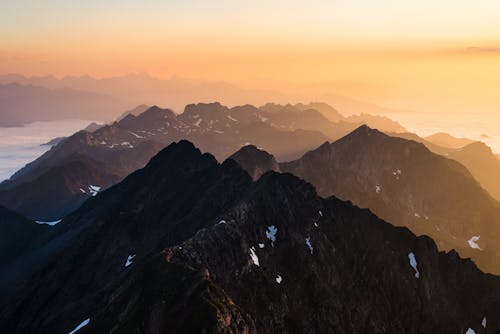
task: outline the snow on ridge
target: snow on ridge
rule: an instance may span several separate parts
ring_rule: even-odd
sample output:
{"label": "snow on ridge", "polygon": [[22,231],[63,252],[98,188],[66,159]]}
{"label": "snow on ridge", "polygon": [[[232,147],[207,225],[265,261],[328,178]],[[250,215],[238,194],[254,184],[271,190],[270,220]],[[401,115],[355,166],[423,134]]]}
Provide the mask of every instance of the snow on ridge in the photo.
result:
{"label": "snow on ridge", "polygon": [[468,243],[471,248],[474,249],[482,250],[478,244],[477,243],[477,242],[480,238],[480,236],[473,236],[472,238],[468,240]]}
{"label": "snow on ridge", "polygon": [[129,255],[126,261],[125,266],[126,267],[131,266],[129,265],[133,264],[133,260],[136,256],[136,254],[132,254],[130,255]]}
{"label": "snow on ridge", "polygon": [[88,187],[91,195],[94,196],[96,196],[101,189],[101,187],[100,186],[90,185]]}
{"label": "snow on ridge", "polygon": [[255,252],[255,248],[253,247],[251,247],[250,250],[250,255],[253,262],[256,266],[260,266],[259,263],[259,259]]}
{"label": "snow on ridge", "polygon": [[80,330],[82,328],[89,324],[90,320],[90,318],[87,318],[87,319],[83,321],[74,329],[70,332],[67,334],[73,334]]}
{"label": "snow on ridge", "polygon": [[62,219],[54,221],[35,221],[35,223],[43,225],[47,225],[52,226],[57,225],[60,221],[61,223]]}
{"label": "snow on ridge", "polygon": [[276,234],[278,230],[275,225],[269,225],[267,229],[265,233],[266,233],[266,237],[271,241],[271,244],[274,248],[274,243],[276,240]]}
{"label": "snow on ridge", "polygon": [[141,139],[141,138],[145,138],[146,137],[137,134],[131,131],[127,131],[135,137]]}
{"label": "snow on ridge", "polygon": [[305,238],[305,242],[309,249],[311,254],[313,254],[313,247],[310,241],[310,237],[306,237],[308,238]]}
{"label": "snow on ridge", "polygon": [[408,255],[408,256],[410,263],[410,264],[415,271],[415,277],[418,279],[420,275],[420,274],[417,267],[417,261],[414,253],[412,252],[411,251]]}

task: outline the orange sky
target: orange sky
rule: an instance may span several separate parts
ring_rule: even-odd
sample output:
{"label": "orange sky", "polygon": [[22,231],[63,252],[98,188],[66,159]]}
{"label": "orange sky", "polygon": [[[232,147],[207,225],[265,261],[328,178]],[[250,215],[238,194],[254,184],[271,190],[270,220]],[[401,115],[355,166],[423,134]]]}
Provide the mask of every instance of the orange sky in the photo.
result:
{"label": "orange sky", "polygon": [[437,1],[353,0],[269,1],[257,0],[249,2],[239,0],[205,2],[196,0],[174,1],[88,1],[78,4],[60,0],[43,1],[20,0],[2,5],[0,16],[0,73],[19,73],[29,75],[79,75],[88,74],[99,77],[144,71],[156,76],[167,78],[174,74],[207,80],[225,80],[245,86],[321,94],[333,91],[374,101],[390,107],[431,112],[458,113],[480,112],[489,115],[498,115],[500,78],[500,2],[492,0],[445,0]]}

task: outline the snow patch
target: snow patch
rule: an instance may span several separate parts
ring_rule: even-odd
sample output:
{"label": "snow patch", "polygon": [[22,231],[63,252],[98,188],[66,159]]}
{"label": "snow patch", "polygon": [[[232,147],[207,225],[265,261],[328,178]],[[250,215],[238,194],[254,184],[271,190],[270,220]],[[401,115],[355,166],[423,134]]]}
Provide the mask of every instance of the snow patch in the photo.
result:
{"label": "snow patch", "polygon": [[96,196],[101,189],[101,187],[92,185],[89,185],[89,189],[90,193],[92,196]]}
{"label": "snow patch", "polygon": [[144,138],[146,137],[137,134],[131,131],[128,132],[134,136],[134,137],[139,138]]}
{"label": "snow patch", "polygon": [[481,323],[483,328],[486,328],[487,325],[487,321],[486,317],[483,317],[482,322],[483,323]]}
{"label": "snow patch", "polygon": [[468,328],[466,332],[466,334],[475,334],[475,332],[472,328]]}
{"label": "snow patch", "polygon": [[258,245],[260,249],[263,249],[265,246],[265,244],[263,243],[259,243]]}
{"label": "snow patch", "polygon": [[421,217],[419,213],[414,213],[414,215],[416,218],[420,218]]}
{"label": "snow patch", "polygon": [[376,193],[380,193],[382,189],[383,188],[379,185],[378,184],[375,188]]}
{"label": "snow patch", "polygon": [[234,118],[229,115],[227,115],[227,118],[231,120],[231,121],[238,122],[238,120]]}
{"label": "snow patch", "polygon": [[323,213],[320,209],[319,211],[319,215],[322,217],[323,217]]}
{"label": "snow patch", "polygon": [[130,266],[133,262],[133,258],[134,259],[136,255],[134,254],[130,254],[132,255],[129,255],[126,261],[125,266],[126,267]]}
{"label": "snow patch", "polygon": [[70,332],[67,334],[73,334],[80,330],[82,328],[88,325],[90,321],[90,318],[87,318],[87,319],[83,321],[74,329]]}
{"label": "snow patch", "polygon": [[260,266],[259,263],[259,259],[255,252],[255,248],[253,247],[251,247],[250,250],[250,255],[252,260],[254,264],[254,265],[259,266]]}
{"label": "snow patch", "polygon": [[220,220],[218,223],[218,225],[221,224],[226,224],[226,221],[224,220]]}
{"label": "snow patch", "polygon": [[473,236],[472,238],[468,240],[468,243],[471,248],[474,249],[482,250],[478,244],[477,243],[477,242],[480,238],[480,236]]}
{"label": "snow patch", "polygon": [[278,230],[275,225],[269,225],[266,231],[266,236],[271,242],[271,244],[274,248],[274,243],[276,240],[276,234]]}
{"label": "snow patch", "polygon": [[310,241],[310,237],[306,237],[308,238],[305,238],[305,242],[309,249],[311,254],[313,254],[313,246],[312,246]]}
{"label": "snow patch", "polygon": [[128,146],[126,147],[131,148],[135,147],[128,142],[126,141],[124,142],[122,142],[121,145],[124,146]]}
{"label": "snow patch", "polygon": [[278,284],[281,284],[282,280],[282,279],[281,275],[277,275],[275,279]]}
{"label": "snow patch", "polygon": [[197,120],[194,124],[194,126],[199,127],[200,127],[200,125],[202,121],[201,117],[200,119]]}
{"label": "snow patch", "polygon": [[417,263],[416,258],[413,252],[410,252],[408,255],[408,256],[410,263],[410,264],[415,271],[415,277],[418,279],[420,275],[418,270],[417,267]]}
{"label": "snow patch", "polygon": [[49,222],[43,221],[34,221],[38,224],[40,224],[44,225],[42,224],[53,226],[57,224],[62,221],[61,218],[60,220],[52,221],[47,221]]}

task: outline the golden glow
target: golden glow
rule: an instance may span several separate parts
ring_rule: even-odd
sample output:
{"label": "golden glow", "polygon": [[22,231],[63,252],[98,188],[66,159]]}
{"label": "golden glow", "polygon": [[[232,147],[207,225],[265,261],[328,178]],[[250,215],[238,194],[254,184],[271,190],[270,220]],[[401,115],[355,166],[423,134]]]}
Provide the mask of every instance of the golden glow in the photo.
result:
{"label": "golden glow", "polygon": [[175,1],[88,1],[77,4],[63,0],[39,1],[21,0],[4,4],[0,16],[0,72],[33,75],[89,75],[100,77],[143,71],[162,78],[178,75],[205,80],[224,80],[248,87],[280,90],[318,97],[333,92],[370,100],[395,108],[434,112],[460,113],[478,111],[490,114],[497,113],[500,99],[497,89],[500,85],[500,2],[493,0],[468,1],[464,0],[418,1],[374,0],[251,1],[201,1],[197,0]]}

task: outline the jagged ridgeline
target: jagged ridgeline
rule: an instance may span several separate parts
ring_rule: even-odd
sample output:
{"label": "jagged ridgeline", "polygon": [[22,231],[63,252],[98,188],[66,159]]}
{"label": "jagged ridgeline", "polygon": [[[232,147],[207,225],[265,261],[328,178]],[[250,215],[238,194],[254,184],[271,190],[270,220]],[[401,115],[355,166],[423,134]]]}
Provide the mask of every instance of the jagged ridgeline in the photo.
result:
{"label": "jagged ridgeline", "polygon": [[440,252],[428,236],[417,237],[405,227],[396,227],[379,219],[369,211],[333,197],[321,198],[312,185],[290,174],[266,172],[256,182],[231,158],[221,164],[211,154],[203,154],[188,141],[179,141],[162,150],[143,168],[131,174],[118,184],[91,197],[83,206],[42,235],[44,241],[16,255],[10,269],[28,261],[37,265],[28,272],[12,272],[13,280],[1,283],[10,296],[2,299],[0,328],[7,333],[68,333],[75,329],[80,333],[198,333],[202,332],[267,333],[285,332],[294,333],[470,333],[494,332],[500,328],[500,278],[481,272],[471,260],[461,259],[456,252]]}
{"label": "jagged ridgeline", "polygon": [[380,124],[390,131],[398,131],[401,127],[397,123],[364,115],[361,119],[345,118],[329,105],[319,103],[290,105],[267,104],[259,108],[250,105],[246,105],[229,108],[218,103],[188,104],[183,113],[179,115],[170,110],[157,107],[140,106],[124,114],[115,123],[99,127],[92,125],[68,138],[58,138],[51,150],[20,170],[9,180],[0,184],[0,204],[12,210],[20,212],[31,219],[41,221],[57,221],[81,206],[84,201],[95,194],[96,189],[103,190],[115,184],[132,172],[142,167],[159,151],[168,144],[184,139],[192,141],[204,152],[211,152],[220,162],[249,142],[273,153],[281,161],[295,159],[326,141],[339,139],[359,126],[362,120],[369,123]]}

